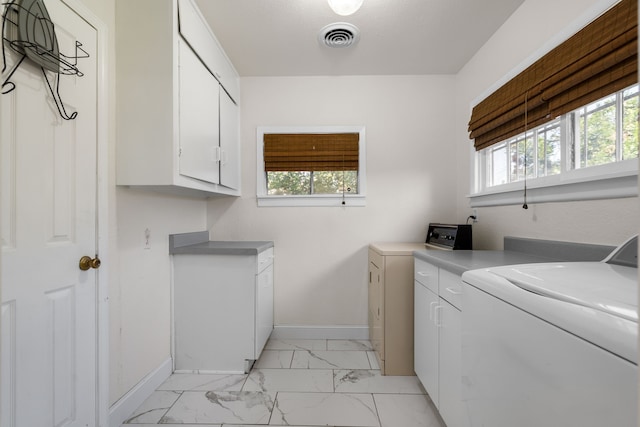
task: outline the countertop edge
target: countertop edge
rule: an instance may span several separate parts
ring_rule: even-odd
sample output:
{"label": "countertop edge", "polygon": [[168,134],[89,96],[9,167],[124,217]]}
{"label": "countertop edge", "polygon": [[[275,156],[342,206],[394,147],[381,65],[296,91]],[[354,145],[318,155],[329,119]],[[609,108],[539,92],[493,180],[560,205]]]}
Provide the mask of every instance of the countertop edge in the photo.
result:
{"label": "countertop edge", "polygon": [[368,248],[383,256],[412,256],[414,251],[424,249],[426,245],[422,242],[375,242],[369,243]]}
{"label": "countertop edge", "polygon": [[195,244],[170,248],[170,255],[183,255],[187,254],[196,255],[256,255],[274,247],[274,241],[208,241]]}
{"label": "countertop edge", "polygon": [[505,237],[505,250],[456,250],[452,251],[428,249],[413,251],[414,257],[459,275],[469,270],[489,268],[498,266],[507,265],[554,262],[602,261],[612,250],[611,246],[523,238]]}
{"label": "countertop edge", "polygon": [[504,265],[511,265],[529,263],[538,263],[560,261],[557,259],[511,251],[471,250],[447,251],[425,250],[423,251],[414,251],[414,257],[430,263],[457,275],[461,275],[465,272],[470,270],[487,268]]}

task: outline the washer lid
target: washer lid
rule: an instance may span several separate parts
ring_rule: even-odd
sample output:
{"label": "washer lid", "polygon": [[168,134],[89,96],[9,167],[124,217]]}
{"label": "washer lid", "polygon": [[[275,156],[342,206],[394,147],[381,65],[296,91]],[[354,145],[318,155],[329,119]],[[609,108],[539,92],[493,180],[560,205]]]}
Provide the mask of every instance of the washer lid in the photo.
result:
{"label": "washer lid", "polygon": [[544,296],[569,303],[591,308],[619,317],[636,322],[638,321],[637,300],[637,269],[617,266],[599,262],[533,264],[490,269],[492,273],[505,279],[524,290]]}
{"label": "washer lid", "polygon": [[[602,262],[577,262],[575,263],[547,263],[504,266],[465,272],[461,279],[467,284],[477,288],[576,336],[592,343],[637,365],[638,310],[637,305],[637,293],[638,283],[637,268],[609,264]],[[463,286],[463,306],[467,305]]]}

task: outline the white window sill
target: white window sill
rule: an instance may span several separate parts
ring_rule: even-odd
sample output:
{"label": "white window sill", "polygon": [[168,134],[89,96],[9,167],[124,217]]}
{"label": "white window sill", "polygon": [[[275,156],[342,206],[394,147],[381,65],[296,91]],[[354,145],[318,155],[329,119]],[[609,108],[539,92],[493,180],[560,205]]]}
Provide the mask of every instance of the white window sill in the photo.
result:
{"label": "white window sill", "polygon": [[333,195],[307,195],[303,196],[257,196],[258,207],[361,207],[366,206],[366,197],[363,195]]}
{"label": "white window sill", "polygon": [[[638,197],[638,162],[634,160],[623,162],[613,165],[576,170],[561,175],[545,177],[527,181],[527,204],[554,202],[562,202],[586,200],[596,200],[634,197]],[[524,182],[520,181],[491,188],[468,196],[470,200],[470,207],[485,207],[524,204]]]}

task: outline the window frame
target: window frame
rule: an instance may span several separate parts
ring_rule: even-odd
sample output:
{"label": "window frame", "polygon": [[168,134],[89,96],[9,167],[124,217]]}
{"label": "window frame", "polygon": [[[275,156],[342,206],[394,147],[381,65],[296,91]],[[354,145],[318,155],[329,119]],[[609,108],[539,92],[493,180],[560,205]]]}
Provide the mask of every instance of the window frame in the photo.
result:
{"label": "window frame", "polygon": [[[561,138],[561,171],[557,174],[526,179],[527,203],[560,202],[634,197],[638,196],[638,172],[640,159],[636,158],[616,161],[610,163],[585,167],[581,166],[571,169],[567,166],[571,160],[571,144],[568,138],[572,138],[575,144],[579,144],[575,128],[578,112],[587,106],[583,107],[560,117]],[[472,163],[470,206],[476,207],[524,204],[525,179],[488,187],[487,173],[490,174],[488,158],[497,145],[509,145],[512,141],[521,138],[521,134],[479,151],[470,146]],[[618,152],[621,148],[621,142],[617,141]],[[573,154],[579,157],[579,148]],[[507,176],[511,170],[507,165]],[[548,126],[550,122],[539,127]],[[617,111],[619,117],[621,112]]]}
{"label": "window frame", "polygon": [[[569,174],[562,173],[551,177],[543,177],[533,181],[527,179],[527,200],[530,204],[550,202],[559,202],[624,198],[638,196],[638,173],[640,159],[631,159],[609,164],[574,170]],[[595,19],[615,5],[618,1],[600,0],[562,28],[562,31],[550,38],[513,68],[474,98],[469,105],[469,118],[475,106],[535,62],[589,24]],[[469,144],[469,194],[467,194],[471,208],[490,206],[523,205],[523,181],[507,184],[490,190],[480,190],[479,183],[486,178],[486,170],[480,170],[481,152],[475,150],[473,144]]]}
{"label": "window frame", "polygon": [[[301,206],[310,207],[361,207],[366,206],[366,153],[365,126],[258,126],[256,138],[257,144],[257,167],[256,171],[257,179],[257,202],[259,207],[276,207],[280,206],[289,207]],[[292,134],[307,133],[311,134],[324,133],[359,133],[358,194],[341,194],[273,195],[267,194],[267,180],[264,165],[264,135],[269,133]]]}

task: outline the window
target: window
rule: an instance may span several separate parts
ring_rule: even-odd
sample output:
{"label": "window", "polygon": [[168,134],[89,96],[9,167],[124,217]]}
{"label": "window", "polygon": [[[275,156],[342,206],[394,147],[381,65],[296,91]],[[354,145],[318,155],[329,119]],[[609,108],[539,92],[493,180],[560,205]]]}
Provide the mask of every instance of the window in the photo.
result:
{"label": "window", "polygon": [[257,137],[257,163],[258,189],[257,193],[259,206],[365,206],[365,184],[364,127],[307,127],[301,128],[259,127]]}
{"label": "window", "polygon": [[485,188],[492,187],[523,180],[526,174],[527,179],[558,174],[561,172],[561,133],[562,119],[558,119],[527,132],[526,139],[523,133],[502,143],[494,145],[484,150],[487,163],[488,177]]}
{"label": "window", "polygon": [[[623,197],[620,191],[627,191],[627,195],[634,195],[638,192],[635,181],[638,165],[638,121],[640,92],[638,84],[596,101],[530,130],[515,136],[477,152],[477,181],[476,190],[472,197],[511,191],[515,188],[522,189],[526,177],[528,187],[533,189],[558,185],[566,185],[569,192],[579,190],[575,185],[597,180],[615,179],[616,191],[610,193],[609,197]],[[571,199],[578,196],[561,196],[561,190],[547,190],[545,195],[539,194],[539,201],[549,201],[554,198]],[[495,197],[485,197],[482,202],[475,201],[471,205],[503,204]],[[584,192],[579,198],[604,198],[606,194],[589,194]],[[617,178],[630,182],[630,188],[625,190]],[[605,190],[601,183],[595,190]],[[504,204],[511,203],[507,197]]]}
{"label": "window", "polygon": [[577,146],[575,152],[578,157],[574,161],[574,167],[588,167],[638,157],[638,85],[600,100],[578,110],[578,131]]}
{"label": "window", "polygon": [[637,0],[620,0],[541,57],[526,62],[527,66],[474,105],[469,123],[469,131],[477,154],[472,157],[474,172],[470,199],[472,206],[522,203],[525,193],[530,202],[560,201],[633,197],[637,195],[638,147],[638,59],[637,41],[638,5]]}

